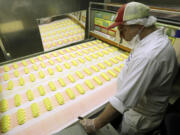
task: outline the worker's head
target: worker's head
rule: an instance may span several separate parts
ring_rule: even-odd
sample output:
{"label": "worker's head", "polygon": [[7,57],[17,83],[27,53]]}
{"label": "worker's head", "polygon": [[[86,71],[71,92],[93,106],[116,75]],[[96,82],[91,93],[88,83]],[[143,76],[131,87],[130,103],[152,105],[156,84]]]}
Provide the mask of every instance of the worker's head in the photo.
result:
{"label": "worker's head", "polygon": [[152,16],[150,16],[150,8],[147,6],[143,4],[136,2],[131,2],[121,6],[117,13],[117,16],[114,23],[110,26],[107,28],[110,29],[116,27],[118,27],[118,29],[120,32],[120,37],[125,39],[127,41],[131,41],[144,27],[148,27],[154,25],[156,21],[156,18]]}

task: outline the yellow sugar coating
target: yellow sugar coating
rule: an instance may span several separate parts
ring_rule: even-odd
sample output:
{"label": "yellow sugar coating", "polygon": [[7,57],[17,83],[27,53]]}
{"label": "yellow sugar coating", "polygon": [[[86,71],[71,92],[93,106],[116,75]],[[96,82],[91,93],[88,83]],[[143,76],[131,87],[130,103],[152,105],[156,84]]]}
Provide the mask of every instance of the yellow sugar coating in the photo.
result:
{"label": "yellow sugar coating", "polygon": [[102,43],[102,41],[100,40],[96,40],[97,43]]}
{"label": "yellow sugar coating", "polygon": [[19,75],[19,74],[18,70],[15,70],[14,73],[15,77],[18,77]]}
{"label": "yellow sugar coating", "polygon": [[70,55],[74,58],[77,56],[73,53],[70,53]]}
{"label": "yellow sugar coating", "polygon": [[100,71],[99,70],[96,66],[92,65],[93,66],[89,66],[96,72]]}
{"label": "yellow sugar coating", "polygon": [[24,69],[25,74],[28,74],[29,72],[29,70],[26,66]]}
{"label": "yellow sugar coating", "polygon": [[3,78],[4,76],[4,81],[10,80],[9,79],[9,74],[8,73],[4,73]]}
{"label": "yellow sugar coating", "polygon": [[63,55],[65,54],[63,50],[59,50],[58,52]]}
{"label": "yellow sugar coating", "polygon": [[71,67],[68,63],[64,63],[64,65],[66,69],[70,69]]}
{"label": "yellow sugar coating", "polygon": [[94,45],[93,49],[98,50],[99,50],[99,48],[95,46]]}
{"label": "yellow sugar coating", "polygon": [[44,96],[46,94],[45,91],[44,87],[41,85],[39,87],[38,85],[38,90],[41,96]]}
{"label": "yellow sugar coating", "polygon": [[33,65],[35,62],[36,61],[32,58],[31,57],[30,61]]}
{"label": "yellow sugar coating", "polygon": [[86,48],[88,47],[87,44],[83,43],[82,46]]}
{"label": "yellow sugar coating", "polygon": [[49,54],[45,54],[45,57],[49,59],[50,57],[50,55]]}
{"label": "yellow sugar coating", "polygon": [[80,94],[84,94],[85,92],[84,88],[79,84],[78,83],[75,87]]}
{"label": "yellow sugar coating", "polygon": [[107,74],[103,73],[99,74],[107,81],[111,80],[110,79]]}
{"label": "yellow sugar coating", "polygon": [[63,40],[64,43],[68,43],[68,40],[66,39]]}
{"label": "yellow sugar coating", "polygon": [[91,75],[92,73],[88,68],[84,68],[83,70],[86,74]]}
{"label": "yellow sugar coating", "polygon": [[64,49],[68,52],[70,52],[72,51],[68,48]]}
{"label": "yellow sugar coating", "polygon": [[61,30],[64,34],[65,30],[64,29]]}
{"label": "yellow sugar coating", "polygon": [[66,37],[69,35],[66,33],[63,35]]}
{"label": "yellow sugar coating", "polygon": [[49,98],[45,98],[43,101],[47,111],[51,111],[53,108],[53,107]]}
{"label": "yellow sugar coating", "polygon": [[29,77],[31,82],[35,82],[36,79],[33,73],[31,73]]}
{"label": "yellow sugar coating", "polygon": [[102,44],[106,47],[110,46],[106,43],[104,43]]}
{"label": "yellow sugar coating", "polygon": [[106,60],[103,62],[109,66],[112,66],[112,62],[111,64],[110,62]]}
{"label": "yellow sugar coating", "polygon": [[8,115],[4,115],[3,117],[2,115],[1,122],[1,132],[3,133],[7,133],[5,132],[9,131],[10,127],[10,116]]}
{"label": "yellow sugar coating", "polygon": [[8,66],[6,64],[4,67],[4,71],[7,72],[10,70]]}
{"label": "yellow sugar coating", "polygon": [[77,51],[77,54],[80,56],[84,55],[80,52],[78,51]]}
{"label": "yellow sugar coating", "polygon": [[77,66],[79,64],[74,60],[71,61],[74,66]]}
{"label": "yellow sugar coating", "polygon": [[110,62],[111,61],[116,64],[119,62],[115,59],[113,58],[110,58]]}
{"label": "yellow sugar coating", "polygon": [[62,42],[62,41],[58,41],[58,42],[61,46]]}
{"label": "yellow sugar coating", "polygon": [[120,56],[124,57],[126,59],[129,57],[125,54],[121,53]]}
{"label": "yellow sugar coating", "polygon": [[89,56],[85,56],[86,60],[91,61],[92,60]]}
{"label": "yellow sugar coating", "polygon": [[124,64],[120,64],[121,69],[123,66],[124,68]]}
{"label": "yellow sugar coating", "polygon": [[63,38],[63,35],[59,35],[59,38]]}
{"label": "yellow sugar coating", "polygon": [[52,69],[50,68],[48,68],[48,72],[50,75],[54,75],[54,73]]}
{"label": "yellow sugar coating", "polygon": [[21,105],[21,96],[18,94],[17,93],[14,97],[15,105],[17,107]]}
{"label": "yellow sugar coating", "polygon": [[86,79],[88,80],[85,80],[85,84],[91,89],[94,89],[94,85],[92,84],[90,80]]}
{"label": "yellow sugar coating", "polygon": [[17,112],[17,116],[18,124],[21,125],[25,123],[26,122],[26,118],[25,111],[24,109],[19,109]]}
{"label": "yellow sugar coating", "polygon": [[107,55],[109,54],[109,52],[105,50],[104,50],[101,52]]}
{"label": "yellow sugar coating", "polygon": [[113,52],[114,52],[114,50],[110,48],[108,48],[108,51]]}
{"label": "yellow sugar coating", "polygon": [[52,91],[55,91],[56,89],[56,87],[52,81],[51,80],[48,84],[48,85]]}
{"label": "yellow sugar coating", "polygon": [[25,66],[27,66],[27,62],[24,60],[23,59],[22,64]]}
{"label": "yellow sugar coating", "polygon": [[8,87],[7,88],[8,90],[12,90],[14,87],[13,81],[11,79],[8,83]]}
{"label": "yellow sugar coating", "polygon": [[56,52],[54,52],[52,53],[54,57],[57,57],[58,56]]}
{"label": "yellow sugar coating", "polygon": [[54,61],[52,60],[47,61],[50,63],[48,64],[54,65]]}
{"label": "yellow sugar coating", "polygon": [[84,76],[81,72],[77,71],[75,72],[80,79],[83,79],[84,77]]}
{"label": "yellow sugar coating", "polygon": [[55,48],[56,44],[54,41],[52,44]]}
{"label": "yellow sugar coating", "polygon": [[125,60],[124,59],[118,56],[114,57],[121,61]]}
{"label": "yellow sugar coating", "polygon": [[26,94],[29,101],[31,101],[35,98],[34,97],[32,90],[27,90]]}
{"label": "yellow sugar coating", "polygon": [[96,59],[99,57],[95,54],[91,54],[92,57]]}
{"label": "yellow sugar coating", "polygon": [[97,44],[97,41],[92,41],[88,43],[92,43],[92,45]]}
{"label": "yellow sugar coating", "polygon": [[42,80],[45,76],[45,75],[41,69],[39,72],[39,75]]}
{"label": "yellow sugar coating", "polygon": [[73,40],[74,39],[70,37],[68,38],[69,42],[72,42]]}
{"label": "yellow sugar coating", "polygon": [[25,82],[22,76],[21,78],[20,76],[19,80],[19,84],[20,86],[24,86]]}
{"label": "yellow sugar coating", "polygon": [[[77,36],[74,36],[74,39],[77,40],[78,40]],[[75,33],[77,33],[76,31]]]}
{"label": "yellow sugar coating", "polygon": [[77,46],[78,49],[82,49],[82,46],[78,45]]}
{"label": "yellow sugar coating", "polygon": [[59,78],[58,81],[62,87],[65,87],[66,85],[63,79],[61,78]]}
{"label": "yellow sugar coating", "polygon": [[98,63],[98,66],[103,69],[107,69],[106,68],[102,63]]}
{"label": "yellow sugar coating", "polygon": [[89,48],[88,51],[92,52],[96,51],[92,48]]}
{"label": "yellow sugar coating", "polygon": [[47,47],[48,49],[52,47],[51,46],[50,44],[47,44]]}
{"label": "yellow sugar coating", "polygon": [[70,74],[67,75],[67,76],[70,81],[70,82],[74,83],[75,81],[74,77]]}
{"label": "yellow sugar coating", "polygon": [[68,32],[70,33],[68,34],[72,36],[74,34],[72,32]]}
{"label": "yellow sugar coating", "polygon": [[0,94],[2,91],[2,85],[0,83]]}
{"label": "yellow sugar coating", "polygon": [[59,62],[62,62],[62,59],[58,57],[55,59]]}
{"label": "yellow sugar coating", "polygon": [[103,45],[98,45],[98,47],[102,49],[105,48]]}
{"label": "yellow sugar coating", "polygon": [[109,71],[108,69],[108,73],[114,77],[117,77],[117,74],[110,69]]}
{"label": "yellow sugar coating", "polygon": [[39,108],[37,103],[32,103],[31,106],[31,110],[34,118],[38,117],[39,115],[39,111],[40,113]]}
{"label": "yellow sugar coating", "polygon": [[94,44],[91,42],[86,43],[90,46],[92,46]]}
{"label": "yellow sugar coating", "polygon": [[45,62],[41,62],[40,64],[42,68],[45,68],[47,66],[43,63]]}
{"label": "yellow sugar coating", "polygon": [[58,72],[62,72],[64,70],[59,66],[61,65],[56,65],[56,68]]}
{"label": "yellow sugar coating", "polygon": [[61,93],[59,93],[59,92],[55,94],[56,99],[59,104],[62,105],[64,104],[64,99]]}
{"label": "yellow sugar coating", "polygon": [[6,99],[2,99],[1,102],[0,106],[1,110],[2,113],[7,111],[8,109],[8,103]]}
{"label": "yellow sugar coating", "polygon": [[118,72],[120,72],[121,69],[118,67],[114,67],[114,70]]}
{"label": "yellow sugar coating", "polygon": [[69,88],[68,89],[67,87],[66,92],[70,99],[75,99],[75,95],[73,91]]}
{"label": "yellow sugar coating", "polygon": [[78,58],[78,60],[82,63],[86,62],[81,58]]}
{"label": "yellow sugar coating", "polygon": [[99,85],[102,85],[103,84],[101,80],[96,76],[94,78],[93,76],[93,80]]}
{"label": "yellow sugar coating", "polygon": [[38,56],[39,61],[42,61],[43,60],[41,56]]}
{"label": "yellow sugar coating", "polygon": [[66,55],[62,56],[67,60],[69,60],[69,57]]}
{"label": "yellow sugar coating", "polygon": [[104,54],[100,52],[97,52],[97,56],[98,54],[101,58],[102,56],[103,58]]}
{"label": "yellow sugar coating", "polygon": [[36,64],[33,64],[33,68],[36,72],[38,69],[38,68]]}
{"label": "yellow sugar coating", "polygon": [[90,53],[86,50],[82,50],[83,53],[87,54]]}
{"label": "yellow sugar coating", "polygon": [[74,47],[71,47],[71,49],[75,51],[76,50],[78,50]]}
{"label": "yellow sugar coating", "polygon": [[18,67],[17,63],[13,63],[14,70],[15,69],[19,68]]}

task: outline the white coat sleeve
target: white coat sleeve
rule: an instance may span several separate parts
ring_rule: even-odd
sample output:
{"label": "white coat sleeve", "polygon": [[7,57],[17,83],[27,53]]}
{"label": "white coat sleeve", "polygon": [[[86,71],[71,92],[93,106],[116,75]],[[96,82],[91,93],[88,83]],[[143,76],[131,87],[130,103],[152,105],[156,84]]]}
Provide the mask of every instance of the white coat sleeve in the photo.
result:
{"label": "white coat sleeve", "polygon": [[136,58],[127,63],[127,66],[122,71],[119,76],[118,81],[118,87],[116,95],[109,99],[111,100],[109,101],[114,108],[120,112],[123,113],[128,109],[131,108],[133,108],[143,96],[150,85],[153,78],[155,76],[158,71],[158,62],[157,64],[156,60],[152,60],[148,58]]}

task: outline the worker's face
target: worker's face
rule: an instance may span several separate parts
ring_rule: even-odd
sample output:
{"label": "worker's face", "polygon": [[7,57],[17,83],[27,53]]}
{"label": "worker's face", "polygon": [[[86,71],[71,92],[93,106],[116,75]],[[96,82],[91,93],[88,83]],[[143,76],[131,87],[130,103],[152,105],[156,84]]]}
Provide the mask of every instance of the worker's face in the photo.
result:
{"label": "worker's face", "polygon": [[120,34],[120,36],[127,41],[131,41],[132,40],[135,35],[136,37],[136,35],[139,31],[142,26],[138,25],[122,25],[118,26],[118,27]]}

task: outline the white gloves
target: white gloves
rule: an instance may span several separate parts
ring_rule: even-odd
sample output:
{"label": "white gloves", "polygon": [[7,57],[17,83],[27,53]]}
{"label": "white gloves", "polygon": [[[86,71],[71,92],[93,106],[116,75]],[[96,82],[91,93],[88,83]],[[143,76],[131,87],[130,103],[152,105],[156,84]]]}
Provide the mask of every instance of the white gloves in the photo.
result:
{"label": "white gloves", "polygon": [[81,125],[82,125],[87,133],[92,133],[96,131],[96,130],[94,122],[95,119],[88,119],[84,118],[83,120],[80,120]]}

